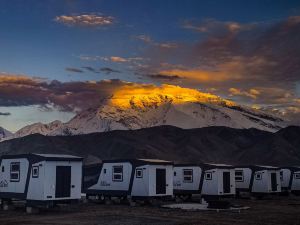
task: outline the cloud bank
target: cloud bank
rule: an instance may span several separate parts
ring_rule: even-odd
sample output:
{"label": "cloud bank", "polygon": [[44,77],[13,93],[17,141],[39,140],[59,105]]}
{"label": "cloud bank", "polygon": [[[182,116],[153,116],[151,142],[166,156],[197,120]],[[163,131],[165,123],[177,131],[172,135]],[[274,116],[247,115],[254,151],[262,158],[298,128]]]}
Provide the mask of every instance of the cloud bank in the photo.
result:
{"label": "cloud bank", "polygon": [[[142,67],[136,67],[137,74],[152,81],[161,82],[170,77],[168,82],[190,87],[199,87],[203,89],[214,89],[214,93],[231,98],[244,104],[265,106],[269,105],[286,113],[292,110],[296,112],[300,107],[298,102],[300,90],[300,43],[300,16],[292,16],[283,20],[247,23],[240,23],[233,21],[218,21],[214,19],[199,21],[187,20],[179,25],[183,28],[182,32],[189,32],[197,38],[195,42],[175,43],[176,48],[147,48],[143,56],[151,59]],[[146,43],[153,43],[151,37],[142,34],[139,39]]]}

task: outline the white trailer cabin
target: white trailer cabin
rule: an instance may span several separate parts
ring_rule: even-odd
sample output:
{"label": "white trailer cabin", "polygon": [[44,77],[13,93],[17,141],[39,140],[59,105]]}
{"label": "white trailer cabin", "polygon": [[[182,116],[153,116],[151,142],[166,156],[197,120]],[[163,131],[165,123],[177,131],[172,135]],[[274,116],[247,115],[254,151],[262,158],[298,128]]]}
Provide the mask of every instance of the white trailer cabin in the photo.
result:
{"label": "white trailer cabin", "polygon": [[174,167],[174,177],[173,179],[174,195],[182,197],[187,196],[191,197],[191,195],[196,194],[200,194],[206,198],[212,198],[224,196],[235,196],[234,170],[232,166],[228,165],[220,164],[175,164]]}
{"label": "white trailer cabin", "polygon": [[201,194],[202,185],[203,181],[203,166],[195,164],[175,164],[173,170],[173,181],[174,195],[177,196],[184,197],[189,196],[189,197],[194,194]]}
{"label": "white trailer cabin", "polygon": [[280,170],[280,177],[282,189],[282,191],[288,193],[290,192],[294,194],[299,195],[300,193],[300,167],[292,166],[294,167],[282,167]]}
{"label": "white trailer cabin", "polygon": [[38,206],[51,207],[58,203],[76,201],[81,198],[82,165],[82,158],[70,155],[42,154],[22,154],[20,155],[3,155],[0,159],[0,198],[3,202],[15,199],[20,200],[26,200],[26,206]]}
{"label": "white trailer cabin", "polygon": [[230,165],[222,164],[206,164],[208,163],[204,164],[203,163],[204,169],[203,181],[201,193],[204,198],[228,197],[232,197],[235,196],[236,190],[235,186],[234,171],[234,167]]}
{"label": "white trailer cabin", "polygon": [[167,198],[173,196],[173,162],[153,159],[131,159],[127,160],[105,160],[100,164],[94,166],[84,167],[84,193],[86,193],[88,198],[89,196],[108,197],[118,197],[134,199],[155,198]]}
{"label": "white trailer cabin", "polygon": [[239,166],[235,167],[235,177],[236,187],[237,193],[247,192],[256,195],[261,195],[268,194],[277,193],[281,192],[280,173],[279,168],[270,166],[260,166],[257,165],[253,166]]}

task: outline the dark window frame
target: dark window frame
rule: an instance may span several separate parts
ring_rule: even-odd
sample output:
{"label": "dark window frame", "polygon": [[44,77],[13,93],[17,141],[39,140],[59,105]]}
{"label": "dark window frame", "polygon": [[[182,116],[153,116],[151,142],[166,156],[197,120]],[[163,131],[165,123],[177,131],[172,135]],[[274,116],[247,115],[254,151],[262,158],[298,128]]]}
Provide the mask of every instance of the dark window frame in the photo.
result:
{"label": "dark window frame", "polygon": [[[137,168],[136,171],[136,178],[143,178],[143,169],[139,168]],[[140,175],[137,174],[140,173]]]}
{"label": "dark window frame", "polygon": [[[244,171],[242,170],[236,170],[235,173],[235,181],[238,182],[244,182]],[[241,173],[241,175],[237,175],[236,173]],[[237,181],[237,177],[242,178],[238,180]]]}
{"label": "dark window frame", "polygon": [[[123,182],[123,165],[115,165],[117,166],[113,166],[112,171],[112,181],[115,182]],[[121,172],[116,173],[114,170],[117,168],[121,168]],[[116,179],[115,176],[116,175],[120,175],[121,177],[120,179]]]}
{"label": "dark window frame", "polygon": [[280,181],[281,181],[285,180],[283,178],[283,171],[280,171]]}
{"label": "dark window frame", "polygon": [[[205,172],[205,180],[212,180],[212,172]],[[209,179],[207,176],[208,174],[210,177]]]}
{"label": "dark window frame", "polygon": [[5,171],[5,169],[4,164],[1,169],[2,173],[6,172]]}
{"label": "dark window frame", "polygon": [[294,178],[296,179],[300,179],[300,173],[294,173]]}
{"label": "dark window frame", "polygon": [[255,175],[255,179],[258,180],[262,180],[262,173],[256,173]]}
{"label": "dark window frame", "polygon": [[[193,169],[183,169],[183,181],[185,183],[193,183]],[[185,175],[184,173],[187,172],[191,172],[191,175]],[[188,177],[192,179],[188,180],[190,179],[186,180],[184,179]]]}
{"label": "dark window frame", "polygon": [[[20,162],[11,162],[10,165],[10,182],[20,182]],[[18,166],[18,170],[12,170],[13,166],[14,166],[16,165]],[[12,174],[15,174],[13,175],[17,174],[18,176],[18,178],[12,178]]]}
{"label": "dark window frame", "polygon": [[[39,166],[33,166],[32,169],[32,178],[38,178],[39,176]],[[37,170],[37,174],[34,173],[35,170]]]}

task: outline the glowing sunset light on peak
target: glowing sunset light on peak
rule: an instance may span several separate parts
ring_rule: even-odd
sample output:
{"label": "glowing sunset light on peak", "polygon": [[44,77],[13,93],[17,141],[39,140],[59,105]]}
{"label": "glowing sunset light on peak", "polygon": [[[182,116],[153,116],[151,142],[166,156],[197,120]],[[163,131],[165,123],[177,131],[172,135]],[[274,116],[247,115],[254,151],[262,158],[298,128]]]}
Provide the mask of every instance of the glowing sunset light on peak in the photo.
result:
{"label": "glowing sunset light on peak", "polygon": [[118,107],[123,108],[129,108],[133,107],[143,108],[161,105],[168,102],[172,102],[174,104],[181,104],[194,102],[203,103],[211,103],[229,106],[235,106],[236,104],[231,101],[223,99],[221,97],[208,93],[201,92],[197,90],[173,85],[163,84],[161,86],[149,85],[144,85],[130,84],[122,87],[115,92],[111,100],[111,104]]}

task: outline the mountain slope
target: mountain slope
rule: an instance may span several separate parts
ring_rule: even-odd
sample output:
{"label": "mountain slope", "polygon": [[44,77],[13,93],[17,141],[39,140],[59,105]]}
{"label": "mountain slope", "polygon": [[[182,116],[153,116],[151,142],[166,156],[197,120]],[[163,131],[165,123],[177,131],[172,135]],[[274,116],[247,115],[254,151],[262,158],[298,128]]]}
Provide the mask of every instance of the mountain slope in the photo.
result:
{"label": "mountain slope", "polygon": [[225,127],[211,127],[186,130],[170,126],[161,126],[137,130],[121,131],[115,131],[74,136],[44,136],[37,134],[6,141],[0,143],[0,154],[15,154],[31,152],[44,153],[59,153],[79,155],[85,157],[87,161],[94,161],[98,158],[103,159],[126,158],[157,158],[169,160],[173,160],[177,162],[213,162],[218,163],[241,164],[300,165],[300,142],[290,140],[290,138],[300,140],[300,127],[291,127],[285,128],[275,133],[268,132],[255,129],[236,129]]}
{"label": "mountain slope", "polygon": [[119,90],[109,99],[104,103],[94,108],[83,111],[66,123],[55,121],[49,124],[43,124],[39,123],[27,126],[15,133],[15,138],[24,136],[35,133],[52,136],[59,135],[74,135],[115,130],[131,130],[156,126],[169,125],[187,129],[211,126],[223,126],[235,128],[255,128],[273,132],[278,130],[284,126],[284,121],[274,116],[246,107],[240,106],[231,101],[223,99],[218,96],[206,93],[200,92],[196,90],[169,85],[164,85],[160,87],[154,87],[150,90],[137,87],[131,89],[125,88]]}
{"label": "mountain slope", "polygon": [[4,139],[12,137],[13,134],[9,131],[1,127],[0,128],[0,142],[3,138]]}

